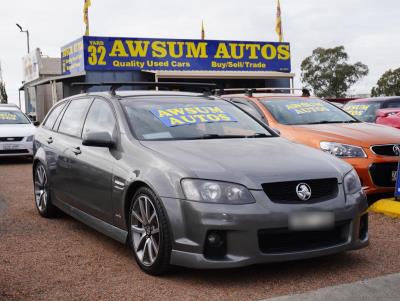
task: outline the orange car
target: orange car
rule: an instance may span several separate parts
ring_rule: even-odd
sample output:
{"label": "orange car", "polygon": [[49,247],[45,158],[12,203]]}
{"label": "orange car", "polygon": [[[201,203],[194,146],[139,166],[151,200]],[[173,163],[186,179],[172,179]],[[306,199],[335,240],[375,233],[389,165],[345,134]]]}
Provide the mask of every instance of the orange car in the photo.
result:
{"label": "orange car", "polygon": [[[293,141],[305,144],[317,148],[341,158],[354,166],[360,177],[365,191],[371,202],[382,197],[393,196],[400,153],[400,134],[399,130],[376,124],[363,123],[337,107],[328,102],[315,97],[304,96],[296,96],[292,94],[281,94],[255,93],[260,90],[249,90],[244,94],[226,94],[221,97],[231,101],[255,117],[264,121],[272,128],[277,130],[284,137]],[[234,91],[225,90],[224,93],[233,92],[238,89],[230,89]]]}

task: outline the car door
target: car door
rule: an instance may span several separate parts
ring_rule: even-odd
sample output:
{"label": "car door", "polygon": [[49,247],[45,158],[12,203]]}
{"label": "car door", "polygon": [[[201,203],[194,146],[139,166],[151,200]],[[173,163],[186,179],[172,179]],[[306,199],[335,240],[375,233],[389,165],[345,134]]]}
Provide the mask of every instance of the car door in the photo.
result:
{"label": "car door", "polygon": [[[35,143],[40,143],[34,147],[38,148],[40,147],[44,150],[47,169],[52,188],[54,188],[53,183],[63,182],[64,181],[63,177],[64,175],[57,172],[57,166],[58,156],[60,152],[58,134],[55,130],[58,126],[59,122],[62,117],[63,113],[69,102],[68,101],[64,101],[53,108],[47,116],[43,123],[42,127],[36,132]],[[56,202],[61,197],[60,195],[61,191],[54,189],[51,190],[53,200]]]}
{"label": "car door", "polygon": [[[116,159],[113,151],[106,147],[83,146],[80,140],[74,147],[79,149],[80,152],[75,152],[73,158],[71,166],[71,173],[76,176],[71,179],[72,186],[74,190],[74,194],[83,210],[88,213],[107,222],[112,223],[113,217],[113,208],[111,196],[112,192],[112,186],[113,166]],[[96,98],[93,102],[88,113],[83,127],[82,136],[90,132],[108,132],[116,141],[117,131],[117,124],[113,108],[106,99]]]}
{"label": "car door", "polygon": [[55,134],[53,138],[55,147],[57,151],[55,175],[52,182],[52,188],[58,200],[66,203],[74,207],[80,208],[80,202],[76,195],[76,187],[73,185],[80,176],[79,174],[75,174],[73,170],[76,163],[76,158],[77,146],[81,145],[81,135],[84,121],[89,107],[93,99],[94,98],[76,98],[71,101],[65,111],[57,127],[57,134]]}

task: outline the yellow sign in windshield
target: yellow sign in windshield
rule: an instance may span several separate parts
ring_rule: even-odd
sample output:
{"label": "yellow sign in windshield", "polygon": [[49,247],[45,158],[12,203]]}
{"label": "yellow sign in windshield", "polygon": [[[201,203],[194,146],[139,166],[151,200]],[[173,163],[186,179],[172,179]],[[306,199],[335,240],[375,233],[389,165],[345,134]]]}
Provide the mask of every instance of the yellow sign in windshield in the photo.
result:
{"label": "yellow sign in windshield", "polygon": [[0,112],[0,120],[5,120],[16,121],[17,119],[17,115],[10,113],[4,113]]}
{"label": "yellow sign in windshield", "polygon": [[313,113],[320,112],[328,112],[330,111],[328,107],[326,107],[323,103],[319,102],[309,102],[303,101],[305,102],[301,102],[289,104],[285,105],[287,109],[300,115],[301,114]]}
{"label": "yellow sign in windshield", "polygon": [[369,109],[370,105],[363,104],[359,104],[357,105],[349,105],[344,108],[344,110],[353,116],[361,116]]}

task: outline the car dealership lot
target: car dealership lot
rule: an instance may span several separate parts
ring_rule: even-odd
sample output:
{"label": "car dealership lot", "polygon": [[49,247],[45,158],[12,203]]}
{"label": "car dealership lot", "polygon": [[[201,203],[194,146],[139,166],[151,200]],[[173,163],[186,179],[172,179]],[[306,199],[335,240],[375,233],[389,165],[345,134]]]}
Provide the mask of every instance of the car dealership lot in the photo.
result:
{"label": "car dealership lot", "polygon": [[205,271],[182,269],[173,274],[158,278],[148,276],[138,268],[129,249],[67,216],[63,216],[57,219],[43,219],[38,216],[34,203],[30,162],[22,159],[2,159],[0,163],[0,299],[92,299],[147,299],[238,300],[252,300],[313,290],[318,288],[355,281],[392,273],[400,272],[400,260],[398,256],[400,228],[400,221],[372,213],[370,221],[370,246],[359,251],[303,261],[255,266],[231,270]]}

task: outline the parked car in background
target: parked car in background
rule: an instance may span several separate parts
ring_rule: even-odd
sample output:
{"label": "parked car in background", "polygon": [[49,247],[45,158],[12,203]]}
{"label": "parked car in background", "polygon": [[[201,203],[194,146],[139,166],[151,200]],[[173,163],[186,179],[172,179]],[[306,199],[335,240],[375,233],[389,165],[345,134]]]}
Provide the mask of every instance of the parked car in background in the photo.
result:
{"label": "parked car in background", "polygon": [[346,111],[358,119],[365,122],[375,123],[378,117],[385,117],[383,116],[378,116],[378,111],[382,109],[387,109],[400,108],[400,96],[394,96],[392,97],[380,97],[368,98],[353,100],[347,103],[343,108]]}
{"label": "parked car in background", "polygon": [[393,108],[389,109],[381,109],[377,111],[376,116],[377,114],[376,123],[380,124],[393,127],[399,129],[400,129],[400,108]]}
{"label": "parked car in background", "polygon": [[33,157],[33,139],[36,128],[29,118],[20,110],[18,106],[11,104],[0,104],[0,157],[11,156],[26,156]]}
{"label": "parked car in background", "polygon": [[285,137],[293,141],[305,144],[332,154],[353,165],[360,177],[365,191],[368,195],[370,203],[381,197],[393,196],[396,178],[399,155],[397,146],[400,145],[400,131],[385,126],[361,122],[349,114],[328,102],[315,97],[297,96],[293,94],[269,93],[257,93],[267,89],[262,89],[241,94],[227,94],[235,93],[238,89],[224,90],[222,97],[231,101],[249,113],[268,124],[272,128],[276,129]]}
{"label": "parked car in background", "polygon": [[210,269],[236,267],[265,262],[272,262],[308,258],[361,248],[368,245],[368,219],[366,198],[357,175],[352,166],[327,154],[282,138],[269,128],[227,101],[203,94],[162,91],[124,91],[116,94],[103,92],[79,95],[61,101],[52,108],[35,137],[35,155],[33,167],[35,200],[39,214],[45,217],[54,217],[57,208],[122,243],[128,243],[139,266],[148,274],[162,274],[172,265]]}

